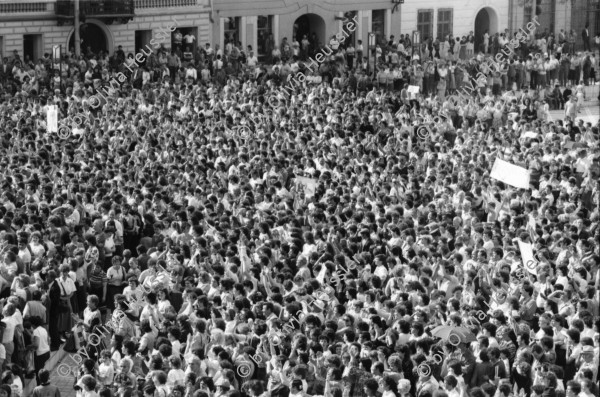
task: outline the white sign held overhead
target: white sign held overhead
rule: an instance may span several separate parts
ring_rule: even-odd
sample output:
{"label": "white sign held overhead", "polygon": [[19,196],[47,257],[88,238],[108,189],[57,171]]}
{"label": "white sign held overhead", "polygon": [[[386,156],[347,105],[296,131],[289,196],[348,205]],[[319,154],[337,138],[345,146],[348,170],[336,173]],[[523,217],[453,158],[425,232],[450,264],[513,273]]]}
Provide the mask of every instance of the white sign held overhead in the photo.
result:
{"label": "white sign held overhead", "polygon": [[534,256],[532,244],[520,241],[519,239],[518,243],[523,263],[528,272],[537,275],[537,262]]}
{"label": "white sign held overhead", "polygon": [[490,174],[490,177],[517,188],[529,189],[530,177],[530,172],[526,169],[497,158],[495,161]]}
{"label": "white sign held overhead", "polygon": [[416,99],[418,94],[419,94],[420,88],[420,86],[413,85],[409,85],[407,91],[408,94],[410,99]]}
{"label": "white sign held overhead", "polygon": [[300,177],[296,177],[296,179],[297,183],[302,184],[304,188],[305,196],[308,198],[314,196],[317,184],[317,180],[312,178]]}
{"label": "white sign held overhead", "polygon": [[56,105],[50,105],[49,107],[48,105],[47,116],[47,131],[50,132],[58,132],[58,113]]}

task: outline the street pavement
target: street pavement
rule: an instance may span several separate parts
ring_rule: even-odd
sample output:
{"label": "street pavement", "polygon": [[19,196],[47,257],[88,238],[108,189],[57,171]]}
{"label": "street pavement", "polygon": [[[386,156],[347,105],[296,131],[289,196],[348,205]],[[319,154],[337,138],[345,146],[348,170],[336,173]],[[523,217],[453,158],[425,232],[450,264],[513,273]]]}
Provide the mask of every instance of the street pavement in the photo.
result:
{"label": "street pavement", "polygon": [[[578,115],[577,120],[581,119],[585,122],[590,122],[594,125],[598,122],[600,115],[600,102],[598,101],[598,97],[600,88],[600,84],[584,87],[585,96],[586,100],[582,109]],[[565,115],[564,110],[551,110],[549,118],[551,120],[564,119]]]}

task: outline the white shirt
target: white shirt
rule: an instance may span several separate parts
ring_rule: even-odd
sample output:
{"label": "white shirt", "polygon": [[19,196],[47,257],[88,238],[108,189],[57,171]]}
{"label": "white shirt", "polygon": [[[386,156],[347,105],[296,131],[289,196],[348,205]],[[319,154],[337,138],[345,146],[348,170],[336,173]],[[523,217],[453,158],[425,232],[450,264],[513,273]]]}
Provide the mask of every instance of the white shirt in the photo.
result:
{"label": "white shirt", "polygon": [[185,376],[185,372],[181,369],[171,369],[168,374],[167,386],[170,391],[172,391],[176,385],[184,385]]}
{"label": "white shirt", "polygon": [[197,73],[196,69],[192,68],[188,68],[187,70],[186,68],[186,78],[190,77],[194,79],[195,81],[197,78]]}
{"label": "white shirt", "polygon": [[17,325],[18,324],[16,319],[15,319],[14,315],[6,317],[1,321],[6,325],[3,335],[2,342],[3,343],[8,343],[13,342],[14,338],[14,332]]}
{"label": "white shirt", "polygon": [[72,278],[69,277],[65,280],[61,277],[56,280],[56,281],[59,285],[61,292],[61,296],[66,296],[72,293],[76,292],[76,287],[74,282]]}
{"label": "white shirt", "polygon": [[50,352],[48,333],[42,326],[36,328],[33,332],[33,336],[37,336],[39,341],[38,347],[37,347],[36,351],[36,355],[39,356],[48,352]]}
{"label": "white shirt", "polygon": [[22,396],[23,390],[23,384],[21,380],[18,376],[15,376],[13,382],[10,386],[12,391],[11,396],[20,397]]}
{"label": "white shirt", "polygon": [[251,67],[253,67],[257,65],[258,64],[258,60],[256,56],[254,55],[252,56],[247,58],[247,65]]}

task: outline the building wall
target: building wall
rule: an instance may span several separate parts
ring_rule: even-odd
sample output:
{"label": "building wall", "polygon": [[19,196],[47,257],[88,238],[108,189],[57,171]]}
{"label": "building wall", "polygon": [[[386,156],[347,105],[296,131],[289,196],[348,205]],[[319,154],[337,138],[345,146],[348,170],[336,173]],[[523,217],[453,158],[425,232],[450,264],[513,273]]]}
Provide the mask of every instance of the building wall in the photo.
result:
{"label": "building wall", "polygon": [[[137,30],[152,30],[153,37],[162,29],[167,29],[171,26],[176,25],[181,28],[196,28],[197,34],[197,43],[203,44],[212,41],[211,33],[210,10],[207,0],[205,5],[192,7],[170,8],[145,8],[137,10],[134,19],[126,24],[117,24],[107,25],[100,21],[93,18],[87,18],[85,22],[97,25],[103,30],[107,40],[108,51],[112,53],[120,44],[126,53],[135,52],[135,34]],[[42,54],[46,52],[51,53],[53,45],[63,45],[63,53],[68,49],[68,45],[74,30],[73,25],[58,26],[52,8],[52,12],[24,16],[21,21],[15,16],[0,15],[0,55],[10,57],[15,49],[21,56],[23,52],[23,35],[36,34],[41,35],[41,42]],[[170,48],[170,41],[165,39],[165,47]]]}
{"label": "building wall", "polygon": [[484,8],[493,11],[497,20],[496,29],[490,29],[490,34],[501,32],[508,28],[509,14],[509,0],[469,0],[458,2],[443,2],[435,0],[419,0],[418,2],[412,1],[408,1],[401,5],[401,25],[403,34],[408,34],[417,29],[418,10],[433,9],[433,36],[437,38],[438,28],[438,11],[441,9],[453,9],[453,26],[452,33],[456,36],[468,35],[469,32],[474,30],[475,19],[479,11]]}
{"label": "building wall", "polygon": [[277,46],[285,36],[291,41],[295,21],[301,16],[307,14],[316,14],[322,18],[325,26],[324,39],[328,40],[334,35],[342,31],[342,22],[334,18],[343,16],[344,12],[353,11],[359,11],[359,27],[356,32],[356,40],[362,40],[367,44],[369,28],[361,29],[366,26],[370,27],[371,15],[371,10],[386,10],[387,29],[386,33],[388,37],[394,30],[399,31],[399,21],[392,22],[392,15],[391,11],[394,6],[390,0],[374,0],[367,2],[360,0],[297,0],[292,3],[285,0],[214,0],[214,12],[215,22],[212,33],[218,43],[222,48],[224,44],[223,29],[225,18],[242,17],[240,40],[244,46],[251,45],[256,49],[256,17],[262,15],[274,15],[273,33],[275,42]]}
{"label": "building wall", "polygon": [[554,33],[557,34],[559,33],[561,29],[565,30],[566,32],[570,31],[571,23],[572,1],[567,1],[565,2],[557,2],[556,6],[555,21],[555,29]]}
{"label": "building wall", "polygon": [[509,3],[514,0],[463,0],[458,7],[454,2],[434,0],[407,1],[397,7],[389,0],[374,0],[367,2],[360,0],[299,0],[292,2],[281,0],[215,0],[214,5],[215,24],[213,26],[213,36],[220,45],[224,45],[224,25],[227,18],[241,17],[241,28],[240,40],[244,46],[251,45],[256,49],[255,34],[256,15],[274,15],[273,33],[275,44],[279,45],[283,36],[291,40],[294,23],[303,14],[316,14],[323,18],[326,28],[326,39],[341,31],[342,23],[334,18],[348,11],[358,11],[358,28],[356,32],[356,39],[368,44],[368,33],[372,28],[373,10],[385,10],[385,34],[389,39],[389,35],[410,34],[417,29],[417,16],[420,9],[433,9],[433,34],[437,35],[438,9],[453,9],[453,34],[458,35],[465,35],[474,29],[474,23],[478,12],[485,7],[495,16],[496,22],[492,33],[508,28],[509,16]]}
{"label": "building wall", "polygon": [[568,33],[571,29],[577,34],[576,43],[576,49],[583,49],[583,44],[581,38],[581,34],[587,22],[589,25],[589,32],[592,39],[596,33],[600,32],[600,3],[596,0],[542,0],[541,6],[542,11],[538,18],[540,22],[539,32],[542,33],[546,31],[553,32],[556,36],[562,30]]}
{"label": "building wall", "polygon": [[582,31],[585,27],[586,23],[589,23],[589,33],[591,38],[590,41],[593,48],[594,44],[594,37],[600,30],[600,6],[597,1],[589,0],[575,0],[571,7],[570,19],[570,29],[574,30],[576,34],[576,48],[583,51],[583,43],[581,37]]}

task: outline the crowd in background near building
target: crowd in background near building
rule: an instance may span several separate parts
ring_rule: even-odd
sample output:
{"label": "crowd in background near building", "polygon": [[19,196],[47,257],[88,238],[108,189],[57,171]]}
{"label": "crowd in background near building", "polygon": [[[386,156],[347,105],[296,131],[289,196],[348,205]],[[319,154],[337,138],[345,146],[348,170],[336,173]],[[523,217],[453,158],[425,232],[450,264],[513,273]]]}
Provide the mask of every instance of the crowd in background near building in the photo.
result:
{"label": "crowd in background near building", "polygon": [[[585,85],[596,83],[594,52],[574,52],[574,36],[531,35],[494,71],[482,71],[482,64],[509,43],[507,32],[490,36],[476,49],[473,34],[413,45],[408,35],[380,42],[373,50],[359,41],[355,47],[337,37],[319,44],[316,37],[265,43],[266,53],[260,62],[252,48],[230,41],[224,47],[197,46],[192,36],[175,31],[175,48],[153,51],[139,69],[120,46],[114,54],[84,52],[80,60],[69,54],[56,65],[48,54],[35,62],[15,56],[0,65],[0,186],[0,286],[2,308],[0,396],[22,396],[25,378],[35,378],[34,397],[61,396],[45,365],[52,351],[63,348],[84,358],[74,377],[77,396],[296,397],[421,397],[598,396],[599,340],[599,126],[580,120]],[[489,177],[496,158],[530,170],[530,189],[517,189]],[[60,120],[68,120],[69,136],[47,133],[46,114],[50,105],[57,105]],[[469,87],[470,102],[457,104],[449,98]],[[319,51],[327,57],[312,71],[304,65]],[[282,93],[281,87],[299,72],[307,78]],[[565,120],[549,120],[549,108],[565,108]],[[524,262],[522,248],[530,243],[536,260]],[[130,79],[117,87],[110,81],[120,72]],[[92,105],[91,95],[102,96],[102,106]],[[274,96],[283,106],[269,105]],[[251,132],[237,133],[243,124]]]}

